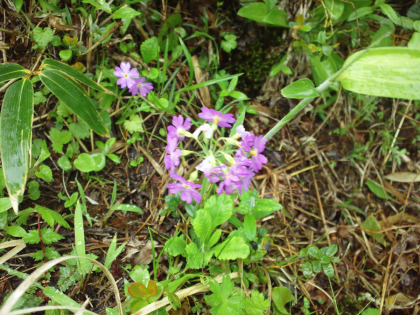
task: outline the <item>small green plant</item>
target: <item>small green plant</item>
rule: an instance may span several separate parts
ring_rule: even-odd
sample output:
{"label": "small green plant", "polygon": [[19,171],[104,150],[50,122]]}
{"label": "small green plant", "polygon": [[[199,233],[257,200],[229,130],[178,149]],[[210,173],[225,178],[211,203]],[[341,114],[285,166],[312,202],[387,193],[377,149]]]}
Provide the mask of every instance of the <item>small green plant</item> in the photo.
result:
{"label": "small green plant", "polygon": [[149,280],[147,286],[140,282],[135,282],[130,284],[127,289],[128,293],[133,299],[130,303],[131,311],[135,312],[147,305],[159,299],[163,292],[163,287],[152,280]]}
{"label": "small green plant", "polygon": [[303,275],[307,278],[311,278],[315,274],[319,274],[322,270],[328,278],[332,278],[334,275],[334,269],[332,263],[336,263],[340,261],[340,259],[334,256],[338,249],[337,245],[331,244],[330,246],[319,249],[314,245],[312,245],[299,251],[299,255],[302,261],[302,269]]}

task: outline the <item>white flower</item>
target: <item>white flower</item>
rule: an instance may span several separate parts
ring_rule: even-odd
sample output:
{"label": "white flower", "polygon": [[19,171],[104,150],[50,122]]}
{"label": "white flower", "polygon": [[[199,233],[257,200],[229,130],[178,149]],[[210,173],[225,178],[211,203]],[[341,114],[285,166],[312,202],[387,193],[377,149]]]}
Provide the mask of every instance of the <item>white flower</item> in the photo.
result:
{"label": "white flower", "polygon": [[193,136],[193,138],[197,139],[201,131],[203,131],[204,135],[207,139],[209,139],[211,138],[213,134],[213,130],[211,126],[209,124],[205,123],[197,129],[195,131],[192,136]]}
{"label": "white flower", "polygon": [[238,125],[240,126],[237,126],[236,130],[235,130],[237,134],[236,136],[235,134],[235,137],[236,139],[238,134],[242,139],[247,135],[251,134],[250,132],[246,131],[243,125]]}
{"label": "white flower", "polygon": [[208,157],[204,159],[200,164],[196,166],[196,169],[199,170],[204,173],[207,172],[209,172],[212,168],[213,166],[211,162],[211,157]]}

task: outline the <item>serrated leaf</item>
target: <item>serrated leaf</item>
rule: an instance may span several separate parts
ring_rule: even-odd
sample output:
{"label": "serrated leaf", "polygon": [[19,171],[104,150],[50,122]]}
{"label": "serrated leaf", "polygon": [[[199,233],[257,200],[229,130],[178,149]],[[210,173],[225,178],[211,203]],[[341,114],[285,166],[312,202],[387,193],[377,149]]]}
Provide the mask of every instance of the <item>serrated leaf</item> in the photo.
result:
{"label": "serrated leaf", "polygon": [[208,305],[212,307],[211,313],[217,315],[225,315],[223,314],[238,315],[243,314],[242,309],[242,303],[244,299],[240,294],[235,294],[234,288],[234,284],[229,276],[225,276],[220,284],[215,281],[209,283],[210,289],[214,294],[204,296],[204,298]]}
{"label": "serrated leaf", "polygon": [[144,62],[147,64],[151,61],[157,58],[159,54],[159,48],[158,41],[157,37],[151,37],[143,42],[140,47],[140,51]]}
{"label": "serrated leaf", "polygon": [[174,257],[181,255],[185,257],[186,255],[186,244],[185,237],[183,234],[182,236],[178,236],[170,238],[165,244],[165,246],[164,250],[168,252],[168,254]]}
{"label": "serrated leaf", "polygon": [[272,291],[272,299],[278,311],[282,314],[288,314],[290,313],[286,310],[285,305],[290,302],[294,301],[294,297],[289,288],[285,287],[274,287]]}
{"label": "serrated leaf", "polygon": [[72,123],[69,125],[69,129],[75,137],[81,139],[85,139],[89,137],[90,135],[90,130],[88,126],[84,123]]}
{"label": "serrated leaf", "polygon": [[[345,89],[358,93],[385,97],[405,99],[420,99],[420,74],[417,70],[420,66],[420,50],[404,47],[381,47],[357,52],[347,59],[344,65],[352,64],[336,79],[340,81]],[[361,55],[360,59],[354,60]]]}
{"label": "serrated leaf", "polygon": [[35,205],[35,210],[40,214],[44,221],[46,221],[53,229],[55,222],[68,229],[70,228],[70,226],[60,214],[55,211],[39,205]]}
{"label": "serrated leaf", "polygon": [[207,244],[207,246],[211,248],[212,247],[218,242],[221,236],[222,232],[221,228],[214,231],[214,232],[211,236]]}
{"label": "serrated leaf", "polygon": [[296,99],[311,98],[317,97],[321,95],[316,91],[314,84],[310,79],[305,78],[296,81],[290,84],[281,90],[281,92],[284,97]]}
{"label": "serrated leaf", "polygon": [[0,65],[0,83],[6,81],[13,79],[23,78],[27,73],[26,69],[23,67],[17,64],[11,63],[3,63],[1,64]]}
{"label": "serrated leaf", "polygon": [[226,222],[231,216],[233,212],[233,202],[231,198],[225,194],[220,195],[213,195],[205,202],[204,209],[210,215],[212,224],[211,226],[211,230],[214,230],[214,228]]}
{"label": "serrated leaf", "polygon": [[255,290],[253,290],[251,294],[251,297],[245,299],[244,304],[243,310],[246,315],[263,315],[266,310],[268,310],[268,309],[270,305],[270,301],[264,298],[264,294],[259,292]]}
{"label": "serrated leaf", "polygon": [[187,267],[193,269],[200,269],[206,266],[210,260],[213,254],[212,252],[204,252],[198,249],[197,245],[193,242],[186,246],[186,251]]}
{"label": "serrated leaf", "polygon": [[25,243],[30,244],[35,244],[39,243],[41,239],[40,239],[38,230],[31,230],[21,239],[23,239]]}
{"label": "serrated leaf", "polygon": [[131,115],[128,120],[125,120],[123,124],[124,124],[124,126],[128,132],[133,133],[139,132],[142,133],[144,132],[143,125],[143,119],[138,115]]}
{"label": "serrated leaf", "polygon": [[221,47],[225,52],[229,53],[234,49],[237,47],[236,36],[233,34],[229,33],[225,35],[224,36],[224,41],[223,39],[221,43]]}
{"label": "serrated leaf", "polygon": [[48,27],[44,28],[39,27],[35,27],[32,33],[33,40],[37,43],[34,47],[40,50],[45,49],[48,45],[53,39],[54,35],[52,29]]}
{"label": "serrated leaf", "polygon": [[32,83],[27,78],[16,82],[9,87],[6,92],[3,101],[0,120],[0,142],[2,166],[6,185],[13,208],[16,214],[18,211],[18,196],[23,195],[28,172],[32,140],[33,97],[34,93]]}
{"label": "serrated leaf", "polygon": [[46,86],[58,99],[64,103],[77,115],[86,122],[93,131],[100,135],[106,135],[108,132],[96,110],[95,107],[87,93],[83,88],[73,77],[62,71],[54,69],[49,70],[43,70],[39,75],[40,79]]}
{"label": "serrated leaf", "polygon": [[51,142],[52,140],[53,146],[52,144],[53,151],[57,153],[61,153],[63,150],[63,145],[67,144],[68,143],[72,140],[72,134],[67,130],[61,131],[55,128],[51,128],[49,134]]}
{"label": "serrated leaf", "polygon": [[242,237],[235,237],[237,236],[229,238],[222,243],[216,246],[214,249],[216,257],[221,260],[228,260],[245,259],[249,256],[250,252],[249,246],[247,245]]}
{"label": "serrated leaf", "polygon": [[43,228],[42,230],[41,228],[42,241],[47,244],[50,244],[59,240],[64,239],[64,237],[59,234],[55,232],[54,232],[52,228]]}
{"label": "serrated leaf", "polygon": [[378,197],[384,199],[392,199],[392,197],[386,192],[384,188],[383,188],[377,183],[368,179],[365,183],[368,187],[372,193],[373,193]]}

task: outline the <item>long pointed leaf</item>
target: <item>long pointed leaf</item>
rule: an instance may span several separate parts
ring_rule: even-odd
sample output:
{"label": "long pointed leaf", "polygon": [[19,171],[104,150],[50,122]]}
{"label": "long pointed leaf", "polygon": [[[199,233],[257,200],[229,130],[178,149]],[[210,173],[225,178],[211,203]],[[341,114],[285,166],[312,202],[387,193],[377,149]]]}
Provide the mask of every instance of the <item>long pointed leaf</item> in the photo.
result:
{"label": "long pointed leaf", "polygon": [[18,211],[18,197],[23,195],[28,172],[31,148],[33,109],[33,103],[34,93],[32,84],[29,79],[23,79],[11,85],[5,93],[0,120],[0,142],[2,165],[7,189],[9,193],[9,198],[16,214]]}
{"label": "long pointed leaf", "polygon": [[27,70],[23,67],[17,64],[11,63],[7,63],[3,64],[0,64],[0,83],[6,81],[13,79],[19,78],[23,78],[27,73]]}
{"label": "long pointed leaf", "polygon": [[101,120],[92,102],[86,92],[79,83],[75,81],[72,77],[61,71],[54,69],[49,70],[43,70],[40,74],[41,80],[46,86],[57,98],[68,106],[71,110],[88,124],[90,128],[100,135],[106,135],[108,132]]}
{"label": "long pointed leaf", "polygon": [[93,89],[110,94],[114,95],[115,94],[102,86],[93,81],[83,74],[69,66],[61,62],[51,59],[45,59],[43,62],[43,69],[46,70],[57,70],[61,71],[70,76],[75,80],[88,86]]}

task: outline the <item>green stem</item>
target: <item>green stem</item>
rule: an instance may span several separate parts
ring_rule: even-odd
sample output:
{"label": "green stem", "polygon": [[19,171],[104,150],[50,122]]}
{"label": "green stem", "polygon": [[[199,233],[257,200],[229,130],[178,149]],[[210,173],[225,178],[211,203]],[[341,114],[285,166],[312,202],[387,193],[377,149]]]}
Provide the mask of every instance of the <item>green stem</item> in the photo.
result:
{"label": "green stem", "polygon": [[340,312],[339,312],[336,300],[334,293],[334,292],[331,281],[330,282],[330,278],[328,278],[332,294],[333,302],[337,315],[340,315]]}

